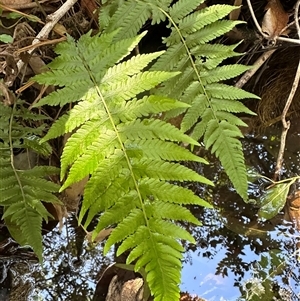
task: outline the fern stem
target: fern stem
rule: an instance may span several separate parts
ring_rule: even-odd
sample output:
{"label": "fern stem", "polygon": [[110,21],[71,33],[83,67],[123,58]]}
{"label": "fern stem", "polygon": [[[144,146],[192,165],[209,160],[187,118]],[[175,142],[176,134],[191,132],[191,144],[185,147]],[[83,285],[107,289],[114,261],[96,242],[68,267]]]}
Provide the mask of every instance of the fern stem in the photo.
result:
{"label": "fern stem", "polygon": [[18,174],[14,165],[14,161],[13,144],[13,140],[11,135],[12,131],[13,120],[14,116],[14,112],[16,108],[16,100],[15,102],[12,109],[9,124],[9,139],[10,157],[10,162],[14,173],[17,180],[18,184],[19,185],[23,200],[25,203],[26,205],[26,199],[22,184]]}
{"label": "fern stem", "polygon": [[[152,4],[149,4],[158,8],[170,21],[176,30],[185,48],[192,66],[192,67],[194,70],[202,89],[204,92],[205,97],[209,106],[211,106],[210,98],[209,97],[204,86],[200,76],[199,71],[198,71],[194,61],[187,45],[181,33],[179,28],[170,15],[165,11],[161,8]],[[216,120],[218,120],[214,110],[212,110],[212,112]]]}

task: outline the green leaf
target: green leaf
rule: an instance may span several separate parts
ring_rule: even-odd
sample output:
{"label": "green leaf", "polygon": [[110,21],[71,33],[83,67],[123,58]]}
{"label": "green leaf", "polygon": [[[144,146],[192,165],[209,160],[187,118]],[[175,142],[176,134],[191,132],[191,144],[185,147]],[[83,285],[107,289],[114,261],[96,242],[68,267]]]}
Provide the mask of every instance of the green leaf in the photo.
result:
{"label": "green leaf", "polygon": [[0,34],[0,41],[4,43],[12,43],[13,41],[13,37],[9,35],[5,34]]}
{"label": "green leaf", "polygon": [[290,183],[283,183],[281,184],[277,184],[273,187],[265,191],[264,196],[263,194],[262,199],[258,213],[259,217],[265,219],[270,219],[279,213],[285,205],[290,186]]}

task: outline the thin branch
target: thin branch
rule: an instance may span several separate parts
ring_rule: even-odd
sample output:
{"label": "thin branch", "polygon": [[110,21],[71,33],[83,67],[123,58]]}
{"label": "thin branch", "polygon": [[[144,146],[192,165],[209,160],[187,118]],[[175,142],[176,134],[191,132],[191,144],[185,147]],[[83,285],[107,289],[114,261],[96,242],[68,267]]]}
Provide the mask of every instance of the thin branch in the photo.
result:
{"label": "thin branch", "polygon": [[[45,25],[38,34],[34,40],[33,39],[32,45],[38,44],[42,39],[46,39],[51,31],[58,22],[67,12],[77,1],[78,0],[67,0],[59,9],[52,14],[47,17],[47,22]],[[18,69],[19,71],[23,68],[24,64],[23,60],[19,60],[17,64]],[[30,54],[34,51],[34,47],[26,53]]]}
{"label": "thin branch", "polygon": [[247,0],[248,7],[250,12],[255,25],[257,29],[264,38],[269,39],[270,39],[270,37],[262,31],[262,29],[258,22],[253,9],[251,2],[251,0]]}
{"label": "thin branch", "polygon": [[298,0],[295,6],[294,18],[297,31],[299,39],[300,39],[300,32],[299,17],[299,11],[300,1]]}
{"label": "thin branch", "polygon": [[[290,121],[286,121],[286,116],[287,114],[295,94],[299,84],[300,76],[300,58],[298,64],[298,65],[296,73],[294,80],[289,96],[287,100],[281,116],[282,124],[283,124],[283,128],[281,136],[280,147],[278,155],[277,160],[274,176],[274,180],[278,179],[282,168],[284,152],[286,143],[286,139],[288,131],[290,127]],[[297,31],[300,40],[300,29],[298,17],[299,12],[300,0],[298,0],[295,7],[295,19]]]}
{"label": "thin branch", "polygon": [[253,65],[253,68],[252,68],[245,73],[244,74],[238,81],[235,85],[235,87],[242,88],[253,76],[266,61],[277,49],[272,49],[262,54],[256,61]]}
{"label": "thin branch", "polygon": [[283,37],[281,37],[280,36],[275,39],[278,41],[279,41],[291,43],[300,45],[300,41],[299,39],[295,39]]}

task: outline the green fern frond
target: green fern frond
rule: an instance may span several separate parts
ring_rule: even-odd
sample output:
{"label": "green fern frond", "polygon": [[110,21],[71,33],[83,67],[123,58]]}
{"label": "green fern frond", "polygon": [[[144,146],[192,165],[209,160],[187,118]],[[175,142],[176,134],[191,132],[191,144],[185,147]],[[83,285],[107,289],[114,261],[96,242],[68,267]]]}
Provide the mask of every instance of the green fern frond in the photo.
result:
{"label": "green fern frond", "polygon": [[107,5],[105,5],[101,8],[99,16],[99,23],[101,28],[105,30],[105,32],[110,32],[116,29],[120,29],[118,33],[115,37],[115,41],[120,40],[127,38],[133,37],[137,34],[147,21],[151,19],[151,24],[157,24],[161,22],[166,20],[166,16],[162,11],[162,9],[166,11],[168,10],[172,0],[157,0],[153,1],[141,0],[137,0],[135,1],[113,1]]}
{"label": "green fern frond", "polygon": [[160,56],[163,52],[163,51],[159,52],[152,53],[148,55],[137,55],[126,61],[120,64],[116,65],[109,69],[102,81],[102,83],[116,81],[121,81],[127,78],[127,76],[133,75],[140,72],[140,70],[142,70],[151,62]]}
{"label": "green fern frond", "polygon": [[179,1],[172,5],[169,11],[169,13],[173,20],[177,23],[193,11],[205,1],[205,0],[187,0],[183,1]]}
{"label": "green fern frond", "polygon": [[174,126],[161,120],[157,119],[145,119],[141,120],[137,119],[132,122],[123,124],[117,128],[120,134],[123,141],[127,140],[126,139],[135,141],[141,139],[153,139],[158,138],[162,140],[166,140],[186,143],[200,145],[193,139],[192,139],[187,135],[183,133],[178,133],[178,129]]}
{"label": "green fern frond", "polygon": [[32,208],[19,202],[16,206],[10,205],[3,215],[3,218],[10,229],[9,225],[13,224],[17,226],[21,230],[23,238],[20,242],[24,245],[28,244],[33,247],[34,251],[38,256],[40,261],[42,261],[42,253],[43,249],[42,244],[42,236],[41,232],[42,224],[42,216],[36,212],[35,208]]}
{"label": "green fern frond", "polygon": [[[238,139],[241,135],[238,127],[229,135],[227,130],[223,128],[223,121],[230,126],[247,126],[235,113],[254,114],[238,100],[249,98],[259,98],[251,93],[226,85],[222,81],[233,79],[249,69],[250,67],[237,64],[227,65],[222,64],[226,59],[239,55],[234,50],[237,45],[225,46],[216,43],[216,38],[222,36],[240,23],[239,21],[221,20],[237,7],[226,5],[215,5],[195,11],[186,11],[180,14],[176,7],[186,6],[186,0],[179,0],[168,10],[171,26],[171,35],[163,39],[167,46],[166,52],[159,57],[150,70],[181,71],[180,75],[157,87],[155,93],[177,98],[181,101],[190,104],[189,108],[172,110],[166,114],[166,119],[183,114],[181,128],[184,132],[191,131],[191,137],[197,141],[210,133],[212,124],[216,125],[219,129],[213,129],[223,136],[219,140],[215,139],[209,146],[221,161],[228,175],[237,191],[243,198],[247,198],[247,182],[241,183],[246,179],[245,168],[243,161],[243,154],[241,148],[235,147],[228,153],[227,144],[238,146]],[[219,144],[214,149],[214,144],[220,141],[225,141]],[[203,142],[207,142],[209,138],[205,138]],[[208,44],[213,40],[214,44]],[[236,176],[240,173],[241,177]]]}
{"label": "green fern frond", "polygon": [[142,1],[132,2],[134,1],[126,1],[123,5],[119,6],[116,11],[113,15],[109,23],[105,29],[108,33],[112,31],[119,28],[121,29],[116,37],[117,41],[123,38],[135,36],[145,23],[151,16],[150,6],[146,3]]}
{"label": "green fern frond", "polygon": [[154,179],[147,179],[141,181],[140,187],[143,194],[148,195],[152,195],[156,198],[163,201],[181,204],[190,204],[203,206],[209,208],[213,207],[207,202],[194,195],[191,191],[183,187],[179,186],[173,185],[167,182],[158,181]]}
{"label": "green fern frond", "polygon": [[[196,36],[201,35],[202,32],[206,33],[207,39],[204,34],[200,40],[199,38],[199,44],[203,44],[212,40],[211,34],[214,35],[213,28],[215,26],[219,26],[219,22],[225,22],[223,21],[218,21],[228,15],[233,9],[233,7],[229,5],[214,5],[188,15],[184,18],[177,22],[180,32],[182,36],[192,40],[196,40]],[[165,40],[167,47],[178,43],[182,40],[178,34],[177,29],[173,27],[172,32],[169,37],[164,39]],[[215,37],[221,36],[221,29],[224,25],[216,29]],[[242,22],[234,21],[236,22],[231,22],[230,26],[234,26]],[[170,15],[173,21],[173,17],[174,16]]]}
{"label": "green fern frond", "polygon": [[138,157],[145,156],[154,160],[160,159],[164,160],[173,161],[194,161],[203,162],[203,159],[198,157],[198,156],[193,154],[186,149],[180,146],[173,143],[158,139],[153,139],[149,140],[141,140],[138,144],[135,140],[134,142],[129,141],[124,143],[127,150],[130,155],[134,157]]}
{"label": "green fern frond", "polygon": [[174,109],[179,108],[185,109],[189,107],[189,105],[178,101],[174,99],[162,96],[151,95],[149,96],[145,96],[141,99],[138,100],[134,99],[130,102],[126,103],[124,108],[121,108],[122,112],[123,113],[119,112],[122,117],[123,118],[119,118],[123,121],[130,120],[134,120],[139,117],[146,117],[152,114],[157,114]]}
{"label": "green fern frond", "polygon": [[245,22],[238,21],[222,20],[223,21],[218,21],[209,25],[208,25],[201,30],[197,32],[193,33],[186,37],[187,43],[189,47],[193,47],[200,44],[204,44],[212,41],[219,37],[223,36],[226,33],[231,30],[236,26]]}
{"label": "green fern frond", "polygon": [[[119,255],[130,248],[133,248],[128,257],[128,263],[136,261],[135,267],[137,271],[141,268],[145,268],[147,275],[146,279],[155,296],[155,300],[176,300],[180,297],[177,284],[180,279],[180,272],[183,248],[177,240],[183,237],[190,238],[187,234],[184,235],[185,230],[181,230],[177,232],[171,232],[174,228],[173,224],[169,222],[163,223],[165,229],[158,229],[157,219],[151,218],[147,226],[142,225],[143,221],[143,217],[138,210],[134,210],[122,223],[122,229],[120,223],[115,230],[116,234],[112,233],[107,242],[105,251],[107,251],[109,246],[118,241],[123,241],[117,253]],[[167,232],[172,233],[169,237],[163,234]],[[125,232],[128,236],[124,236]],[[134,228],[139,230],[133,230]]]}
{"label": "green fern frond", "polygon": [[108,85],[105,85],[105,89],[108,91],[103,90],[103,96],[109,99],[113,98],[117,101],[124,100],[128,100],[134,97],[139,94],[149,90],[157,86],[158,84],[179,74],[174,72],[170,77],[170,72],[158,71],[152,71],[154,72],[145,71],[145,72],[134,75],[131,77],[126,78],[126,80],[113,82]]}
{"label": "green fern frond", "polygon": [[113,224],[119,223],[120,222],[129,215],[131,211],[135,208],[139,206],[139,201],[138,197],[136,193],[132,192],[122,198],[121,198],[112,206],[109,209],[105,210],[101,217],[101,219],[97,225],[95,229],[95,233],[98,233],[103,229]]}
{"label": "green fern frond", "polygon": [[[62,106],[69,103],[78,101],[83,97],[86,92],[87,88],[85,80],[80,82],[77,82],[76,86],[71,86],[65,87],[61,90],[57,90],[45,97],[37,104],[34,106],[41,106],[46,104],[50,106],[62,105],[60,106]],[[78,97],[74,98],[74,94],[78,95],[76,96]],[[40,80],[46,80],[47,76],[45,78]]]}
{"label": "green fern frond", "polygon": [[[77,43],[74,43],[73,39],[69,38],[66,42],[60,43],[59,50],[60,56],[56,59],[60,62],[58,64],[54,59],[51,69],[32,78],[43,85],[45,83],[53,85],[64,86],[61,90],[57,90],[44,98],[37,104],[34,106],[40,106],[45,104],[52,105],[63,105],[71,102],[75,102],[81,100],[90,88],[94,87],[94,86],[89,77],[89,72],[92,71],[97,80],[100,80],[108,69],[128,55],[133,49],[133,45],[136,45],[146,33],[145,32],[138,36],[130,39],[124,40],[122,42],[110,43],[117,33],[117,30],[109,34],[103,34],[99,36],[90,37],[90,35],[82,36]],[[72,45],[76,50],[71,51],[72,55],[76,55],[76,67],[60,64],[61,61],[68,61],[70,55],[66,46],[60,44],[66,44]],[[86,61],[91,62],[92,60],[91,70],[87,70],[84,64]],[[70,73],[74,74],[74,78],[69,76]],[[94,66],[98,67],[93,71]],[[84,53],[79,51],[84,49]],[[75,93],[77,97],[73,97]]]}
{"label": "green fern frond", "polygon": [[212,44],[198,44],[191,48],[191,53],[196,56],[202,56],[208,58],[206,59],[224,57],[228,58],[238,56],[240,56],[240,53],[237,53],[233,50],[241,43],[239,43],[232,45]]}
{"label": "green fern frond", "polygon": [[164,53],[164,55],[159,57],[155,64],[155,69],[158,70],[174,70],[175,67],[177,67],[179,61],[183,58],[184,58],[186,63],[188,62],[188,58],[186,58],[186,50],[183,44],[176,44],[169,47],[167,52]]}
{"label": "green fern frond", "polygon": [[[178,287],[175,283],[180,281],[180,272],[183,248],[178,242],[181,232],[178,236],[173,234],[171,237],[154,232],[157,228],[155,224],[152,226],[151,220],[149,223],[149,228],[141,226],[138,231],[126,238],[125,239],[119,248],[117,254],[119,255],[130,248],[133,248],[128,257],[127,264],[136,261],[135,267],[137,271],[143,266],[147,274],[146,279],[150,288],[153,288],[153,292],[156,300],[165,300],[170,301],[179,299],[179,292]],[[151,254],[155,254],[155,256],[151,256]]]}
{"label": "green fern frond", "polygon": [[236,65],[230,65],[218,67],[212,70],[207,70],[200,72],[201,74],[201,79],[204,85],[207,84],[215,83],[226,80],[234,78],[243,73],[251,68],[252,67],[235,64]]}
{"label": "green fern frond", "polygon": [[[213,108],[214,111],[224,111],[234,113],[246,113],[251,115],[255,114],[250,110],[242,103],[237,101],[233,101],[228,99],[223,99],[211,98],[211,104]],[[248,125],[244,125],[242,126],[246,126]]]}
{"label": "green fern frond", "polygon": [[[224,120],[219,123],[215,120],[213,120],[208,123],[206,132],[204,136],[204,143],[206,144],[207,148],[212,147],[212,153],[215,153],[218,158],[219,158],[231,181],[234,183],[238,193],[245,199],[247,198],[247,194],[245,193],[247,190],[247,179],[243,153],[242,146],[241,142],[237,138],[243,137],[243,136],[238,127]],[[234,154],[234,157],[231,155]]]}
{"label": "green fern frond", "polygon": [[[6,107],[0,101],[1,120],[0,127],[1,139],[0,146],[1,150],[0,165],[0,206],[4,206],[4,213],[3,218],[12,236],[21,244],[26,244],[31,246],[41,262],[42,260],[42,237],[41,230],[42,220],[48,221],[50,215],[42,203],[42,201],[53,203],[60,203],[55,194],[59,189],[59,185],[47,180],[47,177],[58,173],[60,169],[49,166],[35,166],[31,168],[26,166],[26,169],[20,166],[16,158],[13,154],[14,149],[19,148],[25,150],[24,154],[34,151],[36,154],[40,154],[45,157],[49,156],[51,152],[50,146],[46,143],[40,144],[40,138],[35,134],[42,134],[43,127],[37,128],[26,126],[26,122],[32,122],[38,120],[44,120],[46,117],[32,113],[24,106],[24,102],[19,101],[12,107]],[[31,161],[29,157],[24,156],[21,161]]]}
{"label": "green fern frond", "polygon": [[[138,161],[133,163],[133,169],[137,177],[142,177],[142,178],[146,177],[154,179],[162,180],[166,180],[179,181],[181,182],[190,180],[202,182],[209,185],[212,185],[212,183],[202,176],[186,167],[175,163],[167,162],[163,162],[163,164],[160,160],[156,160],[144,160]],[[152,187],[149,183],[149,188]],[[160,183],[158,180],[156,184]],[[204,159],[202,162],[205,163]],[[145,185],[145,183],[142,184]]]}
{"label": "green fern frond", "polygon": [[[86,153],[76,159],[70,169],[68,178],[67,182],[73,183],[79,181],[90,174],[93,174],[96,169],[98,165],[105,157],[109,157],[113,154],[115,149],[118,145],[117,137],[115,136],[110,137],[109,135],[105,135],[101,137],[86,149]],[[66,170],[68,165],[66,163],[63,165],[64,169],[62,170]],[[62,160],[66,159],[62,155]],[[112,136],[115,132],[111,132]]]}
{"label": "green fern frond", "polygon": [[[151,95],[150,90],[179,75],[179,72],[154,71],[144,71],[145,67],[154,60],[161,56],[163,52],[136,56],[124,61],[120,61],[121,51],[118,56],[110,54],[116,61],[108,67],[99,59],[95,60],[89,53],[90,46],[88,42],[91,37],[87,35],[79,40],[75,45],[80,66],[86,69],[83,75],[89,74],[88,78],[81,80],[87,84],[84,94],[79,99],[77,93],[71,92],[75,102],[80,100],[67,114],[62,116],[50,129],[44,138],[44,142],[66,132],[74,131],[66,143],[61,159],[61,178],[67,177],[61,190],[89,175],[84,193],[82,206],[79,217],[79,222],[85,221],[85,228],[100,212],[100,217],[93,236],[94,237],[105,227],[118,224],[111,234],[105,246],[106,252],[113,243],[124,241],[142,229],[146,234],[138,248],[146,247],[142,253],[152,248],[155,253],[149,253],[146,257],[136,256],[136,247],[133,243],[128,260],[137,259],[136,268],[145,267],[150,288],[156,300],[173,298],[179,294],[180,269],[183,248],[177,240],[187,238],[193,241],[191,236],[185,230],[173,225],[174,221],[183,220],[199,224],[198,220],[182,205],[191,203],[211,207],[187,189],[176,186],[175,181],[196,181],[206,184],[213,184],[204,177],[179,163],[188,160],[204,163],[208,163],[181,146],[182,143],[199,144],[176,127],[153,117],[171,109],[185,109],[190,106],[167,96]],[[114,43],[108,47],[115,50],[116,44],[127,55],[129,49],[135,48],[144,34]],[[51,83],[59,81],[62,74],[55,59],[50,67]],[[173,237],[165,238],[158,229],[158,220],[169,226],[168,231],[177,229],[179,233],[173,233]],[[60,49],[59,61],[68,57],[67,41]],[[166,251],[173,256],[162,264],[158,262],[164,257]],[[95,45],[101,46],[101,37],[91,38]],[[47,76],[37,77],[40,82],[47,84]],[[51,98],[51,94],[39,103],[45,103]],[[70,90],[68,84],[58,91]],[[176,263],[170,271],[169,263]],[[153,281],[153,277],[161,280],[161,282]],[[75,47],[72,40],[69,47]],[[131,7],[129,1],[126,8]],[[72,77],[72,69],[68,75]],[[146,236],[151,237],[147,242]],[[159,263],[160,267],[154,266]]]}
{"label": "green fern frond", "polygon": [[[226,84],[212,83],[214,84],[209,84],[206,86],[206,90],[208,94],[211,98],[216,98],[220,99],[220,103],[222,99],[231,99],[229,100],[238,99],[254,98],[258,99],[260,98],[253,94],[232,86],[224,85]],[[254,114],[249,110],[246,112],[249,114]]]}
{"label": "green fern frond", "polygon": [[35,152],[43,156],[44,157],[48,157],[50,156],[52,152],[52,148],[51,147],[47,142],[45,143],[41,143],[41,139],[37,136],[36,135],[32,135],[32,136],[27,137],[23,140],[24,148],[33,150]]}
{"label": "green fern frond", "polygon": [[112,17],[116,12],[118,8],[122,6],[124,4],[125,0],[119,0],[113,1],[103,0],[102,3],[101,9],[99,11],[99,24],[102,30],[103,30],[103,28],[107,27]]}
{"label": "green fern frond", "polygon": [[[192,109],[187,110],[187,111],[184,116],[181,125],[181,129],[185,132],[191,129],[197,122],[199,118],[199,116],[203,116],[204,113],[207,108],[207,101],[205,95],[201,94],[195,97],[191,107]],[[223,107],[220,108],[223,109]],[[200,135],[199,138],[201,137]]]}
{"label": "green fern frond", "polygon": [[139,227],[144,225],[145,223],[144,215],[143,211],[138,208],[133,208],[130,212],[117,226],[113,231],[109,237],[105,245],[104,250],[104,254],[106,254],[109,250],[115,243],[120,242],[124,240],[129,236],[135,233]]}

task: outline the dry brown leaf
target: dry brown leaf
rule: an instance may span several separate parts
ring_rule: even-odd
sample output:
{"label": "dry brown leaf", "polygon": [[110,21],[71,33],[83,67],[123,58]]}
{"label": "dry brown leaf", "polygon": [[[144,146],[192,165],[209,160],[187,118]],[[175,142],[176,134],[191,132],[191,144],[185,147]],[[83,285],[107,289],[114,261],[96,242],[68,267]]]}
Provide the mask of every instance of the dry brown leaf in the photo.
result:
{"label": "dry brown leaf", "polygon": [[297,207],[300,209],[300,190],[299,190],[295,192],[293,196],[293,197],[290,202],[292,206]]}
{"label": "dry brown leaf", "polygon": [[234,5],[234,6],[238,6],[238,8],[234,10],[230,13],[229,18],[231,20],[238,20],[241,10],[242,0],[235,0]]}
{"label": "dry brown leaf", "polygon": [[7,6],[13,5],[17,5],[26,4],[32,2],[32,0],[0,0],[0,4],[9,5]]}
{"label": "dry brown leaf", "polygon": [[1,73],[5,74],[4,81],[7,87],[11,87],[13,84],[15,80],[18,75],[19,71],[17,66],[15,58],[12,53],[6,52],[8,51],[4,51],[0,53],[0,73]]}
{"label": "dry brown leaf", "polygon": [[81,0],[80,4],[82,9],[87,12],[88,16],[93,19],[94,17],[95,19],[95,13],[98,8],[98,5],[96,1],[94,0]]}
{"label": "dry brown leaf", "polygon": [[59,232],[61,232],[64,224],[63,221],[63,219],[68,217],[67,211],[65,206],[58,204],[53,204],[53,206],[56,212],[56,219],[58,220],[59,224]]}
{"label": "dry brown leaf", "polygon": [[289,18],[288,14],[285,11],[282,6],[280,1],[278,0],[269,0],[268,3],[265,8],[266,12],[263,19],[262,26],[262,31],[266,34],[272,39],[276,39],[279,35],[283,34],[287,34],[286,33],[281,31],[287,26],[287,25]]}
{"label": "dry brown leaf", "polygon": [[89,178],[87,175],[85,178],[84,178],[80,181],[71,185],[67,188],[66,188],[64,192],[65,194],[64,198],[65,202],[65,204],[67,207],[69,211],[75,211],[78,209],[78,205],[82,195],[83,195],[84,189],[85,186]]}
{"label": "dry brown leaf", "polygon": [[300,190],[297,191],[292,194],[292,195],[287,198],[287,204],[286,208],[288,215],[288,219],[291,220],[294,226],[297,230],[300,230]]}
{"label": "dry brown leaf", "polygon": [[14,104],[15,102],[16,97],[15,96],[8,88],[4,83],[0,82],[0,103],[1,101],[4,105],[5,106],[10,106]]}
{"label": "dry brown leaf", "polygon": [[94,233],[90,232],[87,232],[86,237],[89,243],[96,243],[96,244],[102,241],[107,237],[108,237],[113,230],[115,228],[107,228],[109,229],[105,229],[101,230],[94,240],[92,240],[92,234]]}

